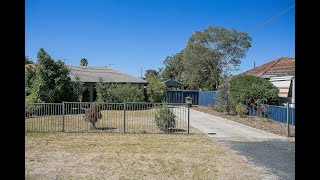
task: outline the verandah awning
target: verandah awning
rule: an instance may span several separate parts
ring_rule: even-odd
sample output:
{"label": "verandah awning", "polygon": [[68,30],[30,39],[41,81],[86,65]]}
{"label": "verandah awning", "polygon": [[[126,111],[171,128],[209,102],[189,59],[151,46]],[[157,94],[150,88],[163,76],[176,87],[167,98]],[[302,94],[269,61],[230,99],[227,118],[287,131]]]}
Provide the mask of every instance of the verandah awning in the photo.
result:
{"label": "verandah awning", "polygon": [[281,77],[276,77],[274,78],[270,78],[270,82],[277,87],[278,87],[279,91],[279,97],[288,97],[289,92],[291,83],[291,78],[293,77],[285,77],[279,78]]}

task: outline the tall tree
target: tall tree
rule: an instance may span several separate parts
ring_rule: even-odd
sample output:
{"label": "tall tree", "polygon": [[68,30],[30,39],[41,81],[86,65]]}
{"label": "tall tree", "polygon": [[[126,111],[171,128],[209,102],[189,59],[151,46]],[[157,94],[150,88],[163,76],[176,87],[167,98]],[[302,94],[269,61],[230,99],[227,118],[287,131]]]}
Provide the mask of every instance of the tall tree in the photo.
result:
{"label": "tall tree", "polygon": [[[74,101],[78,101],[80,97],[79,98],[79,94],[80,88],[82,91],[82,84],[78,82],[72,82],[69,76],[69,71],[62,60],[54,61],[48,53],[42,48],[38,51],[37,58],[37,62],[33,70],[28,70],[26,74],[26,90],[29,90],[30,95],[32,95],[32,100],[36,100],[35,102],[41,101],[42,102],[51,102]],[[34,83],[42,84],[40,88],[36,89]],[[36,97],[34,91],[33,90],[37,90]],[[37,81],[33,80],[37,78]]]}
{"label": "tall tree", "polygon": [[229,30],[223,27],[214,27],[210,26],[202,32],[201,31],[197,31],[189,38],[187,46],[184,52],[183,63],[185,71],[182,72],[182,77],[191,88],[199,89],[199,88],[211,90],[216,89],[219,85],[221,76],[230,74],[233,71],[238,69],[242,59],[246,57],[246,53],[251,46],[251,37],[247,33],[239,32],[234,29]]}
{"label": "tall tree", "polygon": [[145,78],[146,79],[148,79],[152,77],[159,77],[159,72],[157,71],[152,69],[148,69],[147,71],[146,69]]}
{"label": "tall tree", "polygon": [[86,58],[82,58],[80,61],[80,66],[87,66],[88,64],[88,60]]}
{"label": "tall tree", "polygon": [[31,59],[27,56],[25,56],[25,64],[33,64],[35,63],[31,60],[33,59]]}
{"label": "tall tree", "polygon": [[181,75],[184,70],[184,66],[182,62],[183,60],[183,50],[179,52],[172,56],[168,56],[165,60],[164,63],[165,67],[161,75],[164,80],[166,80],[170,79],[178,81],[182,81]]}

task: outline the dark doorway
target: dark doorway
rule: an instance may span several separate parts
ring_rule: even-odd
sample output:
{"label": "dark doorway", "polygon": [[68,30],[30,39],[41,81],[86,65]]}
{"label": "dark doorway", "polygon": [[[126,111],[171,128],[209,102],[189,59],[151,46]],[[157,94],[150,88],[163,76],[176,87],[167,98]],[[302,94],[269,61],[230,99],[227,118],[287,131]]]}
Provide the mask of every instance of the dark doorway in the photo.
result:
{"label": "dark doorway", "polygon": [[88,89],[87,87],[85,91],[83,91],[82,98],[82,102],[89,102],[89,99],[90,93]]}

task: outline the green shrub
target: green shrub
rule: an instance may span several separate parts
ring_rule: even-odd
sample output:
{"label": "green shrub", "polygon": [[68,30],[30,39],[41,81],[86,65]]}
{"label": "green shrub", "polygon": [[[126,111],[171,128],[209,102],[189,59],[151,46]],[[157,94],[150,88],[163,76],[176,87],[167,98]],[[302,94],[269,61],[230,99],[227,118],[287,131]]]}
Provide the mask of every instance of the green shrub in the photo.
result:
{"label": "green shrub", "polygon": [[244,116],[247,112],[247,106],[243,104],[239,103],[235,105],[235,110],[236,114],[240,116],[240,117]]}
{"label": "green shrub", "polygon": [[249,75],[239,75],[231,80],[230,83],[230,91],[232,98],[235,103],[241,103],[247,105],[251,103],[262,104],[266,104],[275,105],[279,104],[279,96],[278,98],[279,89],[275,86],[269,81],[260,77],[253,76]]}
{"label": "green shrub", "polygon": [[219,112],[227,112],[227,105],[223,105],[217,104],[219,105],[214,106],[214,109]]}
{"label": "green shrub", "polygon": [[142,90],[135,86],[130,84],[118,84],[114,83],[110,84],[102,81],[102,79],[100,79],[96,85],[95,87],[97,92],[97,102],[113,102],[117,103],[128,102],[140,102],[144,101],[144,94]]}
{"label": "green shrub", "polygon": [[166,91],[166,86],[164,82],[162,82],[160,78],[154,77],[148,77],[150,78],[146,79],[149,83],[147,87],[147,90],[148,100],[152,102],[161,102]]}
{"label": "green shrub", "polygon": [[155,119],[156,123],[160,130],[165,131],[167,134],[169,131],[169,129],[175,128],[176,123],[175,118],[175,116],[172,111],[165,102],[161,107],[158,108],[156,113],[155,115]]}

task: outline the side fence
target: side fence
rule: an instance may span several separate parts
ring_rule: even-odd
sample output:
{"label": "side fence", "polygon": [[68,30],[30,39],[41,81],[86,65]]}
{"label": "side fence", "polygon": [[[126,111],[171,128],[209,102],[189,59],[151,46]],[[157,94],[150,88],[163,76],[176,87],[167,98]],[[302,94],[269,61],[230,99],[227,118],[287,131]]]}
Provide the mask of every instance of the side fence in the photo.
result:
{"label": "side fence", "polygon": [[[164,97],[164,101],[170,103],[185,103],[185,98],[190,95],[193,99],[193,105],[195,105],[208,106],[209,104],[214,105],[218,104],[217,103],[216,98],[218,91],[167,91]],[[268,105],[267,112],[268,113],[264,116],[274,120],[283,123],[287,123],[287,107],[285,106],[280,106]],[[289,108],[289,123],[294,126],[295,124],[295,108]],[[256,112],[249,108],[249,116],[259,116]]]}
{"label": "side fence", "polygon": [[216,105],[216,97],[217,91],[199,91],[199,100],[198,104],[204,106],[208,106],[209,104],[214,105]]}
{"label": "side fence", "polygon": [[211,104],[215,105],[216,103],[215,99],[216,93],[216,91],[197,91],[187,90],[181,91],[181,90],[179,91],[167,91],[164,97],[163,101],[169,103],[185,103],[185,98],[189,96],[193,98],[192,99],[193,105],[198,105],[207,106],[210,104]]}
{"label": "side fence", "polygon": [[289,113],[289,124],[293,125],[294,127],[295,123],[295,108],[289,108],[288,110],[286,106],[279,106],[269,105],[268,108],[267,113],[267,117],[276,121],[283,123],[287,123],[287,110]]}
{"label": "side fence", "polygon": [[188,113],[190,109],[185,104],[177,103],[168,103],[168,109],[163,109],[163,103],[132,102],[118,103],[102,103],[80,102],[64,102],[62,103],[36,103],[26,106],[25,115],[25,132],[103,132],[126,133],[189,133],[190,129],[189,125],[190,119]]}

